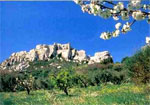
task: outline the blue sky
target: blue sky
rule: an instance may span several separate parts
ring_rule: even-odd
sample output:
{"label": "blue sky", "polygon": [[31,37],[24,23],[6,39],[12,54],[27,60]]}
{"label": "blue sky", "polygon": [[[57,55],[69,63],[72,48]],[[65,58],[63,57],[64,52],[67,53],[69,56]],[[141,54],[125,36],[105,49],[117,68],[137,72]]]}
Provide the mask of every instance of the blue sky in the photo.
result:
{"label": "blue sky", "polygon": [[82,49],[86,51],[88,55],[94,55],[95,52],[108,50],[114,58],[114,61],[121,61],[122,58],[126,56],[130,56],[134,54],[141,46],[145,45],[145,37],[150,35],[149,30],[149,26],[145,21],[141,21],[137,22],[133,25],[132,30],[128,33],[119,37],[108,40],[103,40],[99,38],[100,33],[108,30],[112,31],[115,29],[114,25],[118,22],[111,19],[106,20],[86,13],[82,13],[80,7],[73,2],[45,2],[34,2],[28,1],[30,2],[0,2],[0,62],[1,62],[10,56],[14,52],[16,52],[24,50],[28,51],[33,48],[38,44],[52,44],[55,42],[62,43],[66,43],[70,42],[73,48],[75,48],[79,50]]}

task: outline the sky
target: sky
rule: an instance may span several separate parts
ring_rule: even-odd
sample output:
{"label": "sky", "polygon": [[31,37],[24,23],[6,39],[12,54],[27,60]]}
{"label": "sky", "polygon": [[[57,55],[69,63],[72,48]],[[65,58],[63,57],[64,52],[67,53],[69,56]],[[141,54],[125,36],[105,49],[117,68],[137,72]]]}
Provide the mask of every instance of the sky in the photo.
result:
{"label": "sky", "polygon": [[127,56],[131,56],[140,48],[145,45],[145,37],[150,35],[150,25],[145,22],[147,21],[141,21],[137,22],[132,26],[132,30],[126,34],[121,34],[119,37],[108,40],[104,40],[99,38],[100,34],[101,33],[108,30],[113,31],[117,22],[111,19],[104,19],[97,16],[90,15],[82,12],[80,6],[71,1],[47,1],[41,2],[37,1],[13,2],[0,2],[0,62],[1,62],[8,58],[12,53],[22,51],[28,51],[34,48],[38,44],[53,44],[54,42],[63,44],[69,42],[73,48],[75,48],[78,50],[85,50],[87,54],[93,56],[95,52],[104,51],[109,51],[111,54],[115,62],[121,61],[121,59]]}

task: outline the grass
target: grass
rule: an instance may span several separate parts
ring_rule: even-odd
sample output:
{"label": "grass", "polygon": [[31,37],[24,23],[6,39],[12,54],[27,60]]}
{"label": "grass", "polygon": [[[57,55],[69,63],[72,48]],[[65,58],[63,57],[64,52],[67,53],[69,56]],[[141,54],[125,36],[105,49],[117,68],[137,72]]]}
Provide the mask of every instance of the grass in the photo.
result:
{"label": "grass", "polygon": [[136,86],[132,84],[124,84],[122,85],[106,85],[84,88],[74,88],[70,90],[70,94],[71,95],[67,96],[61,91],[57,90],[42,90],[32,91],[30,95],[26,95],[28,94],[24,91],[22,92],[13,92],[15,93],[9,92],[4,92],[0,93],[0,105],[150,105],[150,93],[144,91],[146,86]]}

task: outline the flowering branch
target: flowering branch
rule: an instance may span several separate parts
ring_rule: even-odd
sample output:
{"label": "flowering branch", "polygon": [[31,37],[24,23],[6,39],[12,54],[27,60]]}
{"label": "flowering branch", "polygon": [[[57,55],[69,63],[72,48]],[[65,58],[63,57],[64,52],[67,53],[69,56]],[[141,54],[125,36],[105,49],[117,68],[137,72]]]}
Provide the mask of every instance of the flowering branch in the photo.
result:
{"label": "flowering branch", "polygon": [[[109,32],[109,31],[101,33],[101,34],[100,38],[105,39],[109,39],[113,37],[116,37],[120,35],[120,33],[126,33],[131,30],[131,26],[137,21],[143,20],[147,20],[148,23],[150,23],[150,12],[145,12],[149,10],[150,10],[150,5],[148,4],[142,4],[141,1],[143,0],[130,0],[130,1],[126,6],[123,2],[119,2],[115,3],[109,0],[92,0],[88,1],[80,0],[74,0],[76,4],[78,4],[80,5],[83,12],[88,12],[86,13],[93,14],[95,16],[99,16],[105,19],[112,17],[113,19],[117,21],[121,18],[121,19],[126,21],[130,19],[128,18],[133,18],[133,21],[131,23],[127,22],[126,23],[122,25],[121,23],[117,23],[115,26],[116,30],[112,31],[114,32]],[[106,4],[110,4],[111,6],[108,5]],[[146,11],[143,11],[144,10]]]}

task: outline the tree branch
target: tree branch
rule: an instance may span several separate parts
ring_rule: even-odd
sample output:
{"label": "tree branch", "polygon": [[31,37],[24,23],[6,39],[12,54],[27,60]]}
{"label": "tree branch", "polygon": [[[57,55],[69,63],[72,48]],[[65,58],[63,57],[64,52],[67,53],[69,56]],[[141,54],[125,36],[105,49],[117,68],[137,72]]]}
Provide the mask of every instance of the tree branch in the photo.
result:
{"label": "tree branch", "polygon": [[136,21],[137,20],[133,20],[130,24],[131,27]]}

